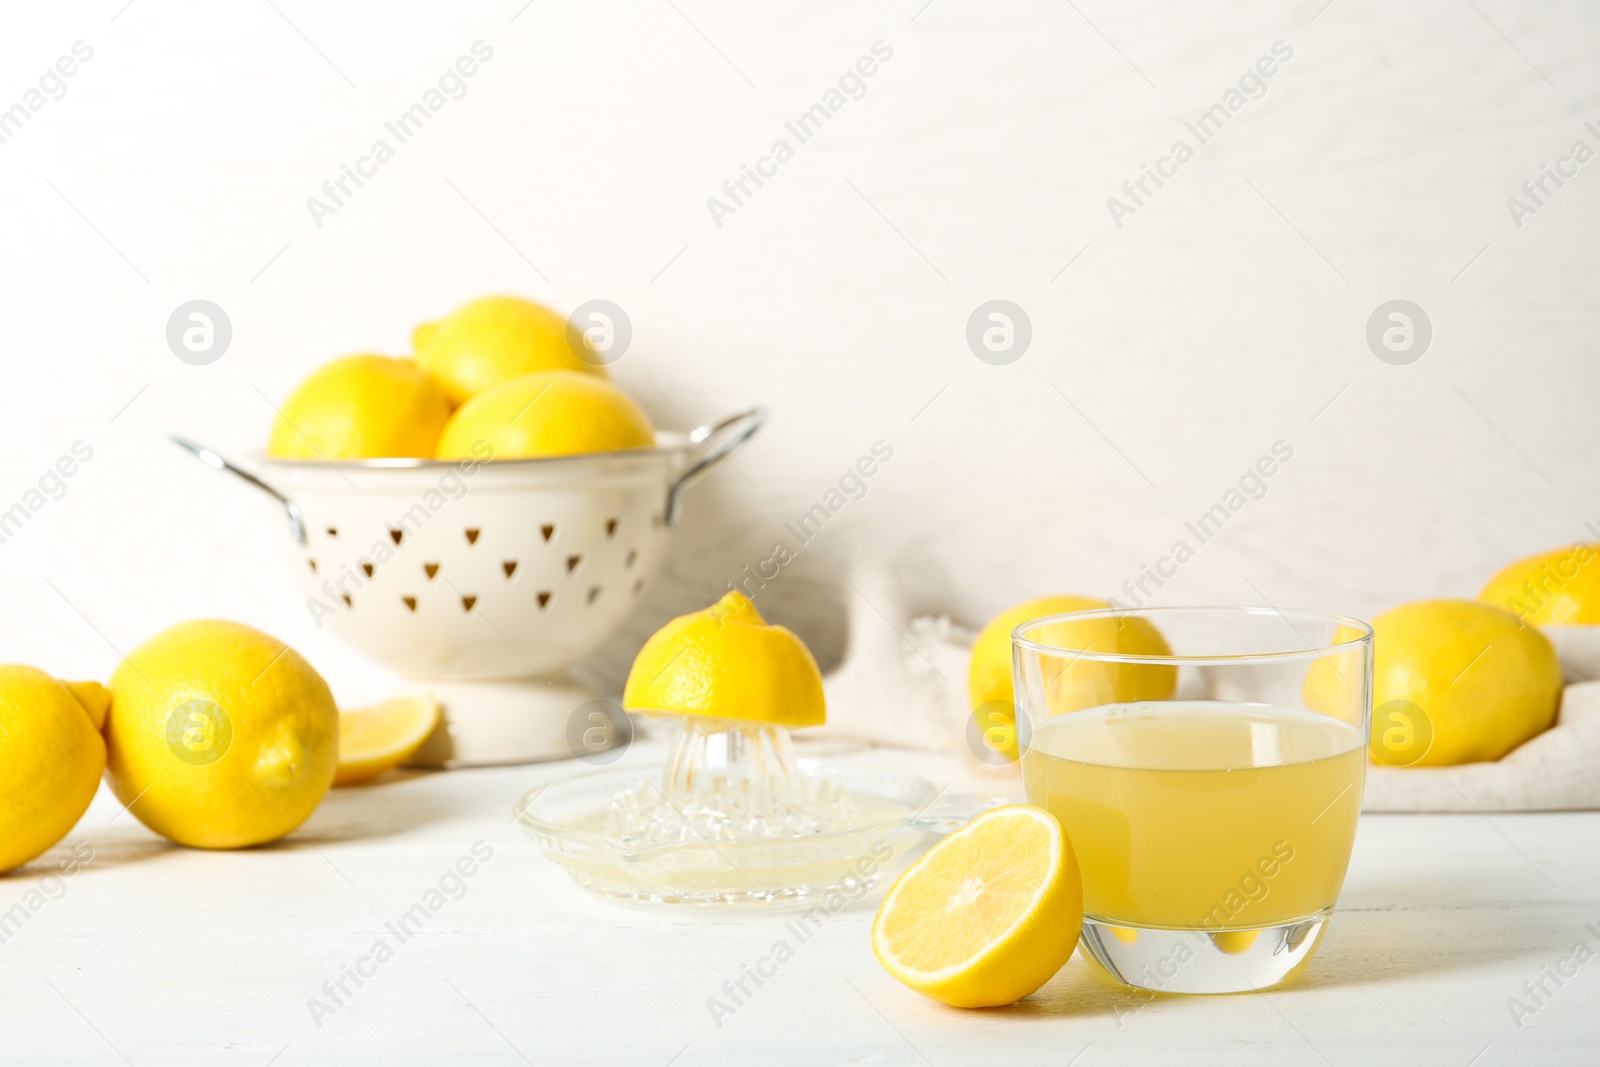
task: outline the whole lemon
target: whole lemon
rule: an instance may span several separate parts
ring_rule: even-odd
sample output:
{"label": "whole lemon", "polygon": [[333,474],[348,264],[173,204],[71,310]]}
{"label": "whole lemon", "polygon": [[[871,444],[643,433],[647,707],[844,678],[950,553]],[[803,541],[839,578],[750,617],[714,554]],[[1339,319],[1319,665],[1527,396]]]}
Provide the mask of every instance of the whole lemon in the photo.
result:
{"label": "whole lemon", "polygon": [[293,459],[326,460],[381,458],[431,458],[441,431],[451,415],[451,405],[443,390],[410,360],[362,353],[334,360],[305,378],[285,402],[273,424],[267,450],[270,456]]}
{"label": "whole lemon", "polygon": [[[104,715],[103,689],[93,683],[63,683],[30,666],[4,665],[0,667],[0,799],[0,873],[28,862],[61,840],[79,820],[96,793],[106,761],[106,749],[94,712]],[[75,690],[90,696],[90,705],[77,699]]]}
{"label": "whole lemon", "polygon": [[968,678],[969,695],[974,709],[993,700],[1013,701],[1013,676],[1012,631],[1019,625],[1041,617],[1072,612],[1109,608],[1105,601],[1079,596],[1048,596],[1018,604],[996,615],[983,627],[973,645]]}
{"label": "whole lemon", "polygon": [[[987,745],[1015,759],[1013,662],[1012,631],[1022,624],[1046,616],[1110,608],[1106,601],[1078,596],[1051,596],[1024,602],[998,614],[985,625],[973,645],[968,682],[970,700]],[[1108,703],[1170,699],[1176,687],[1176,668],[1158,664],[1116,664],[1082,659],[1074,660],[1067,653],[1057,662],[1046,663],[1047,706],[1051,715]],[[1105,618],[1056,622],[1033,638],[1047,644],[1084,651],[1144,655],[1169,655],[1170,647],[1157,629],[1144,618]]]}
{"label": "whole lemon", "polygon": [[412,334],[417,363],[441,383],[452,401],[459,404],[502,383],[533,372],[564,369],[606,378],[607,374],[598,356],[576,330],[570,330],[566,319],[547,307],[517,297],[491,296],[469,302],[437,322],[419,325]]}
{"label": "whole lemon", "polygon": [[450,459],[481,455],[482,444],[490,446],[494,459],[563,455],[651,447],[655,437],[646,413],[628,395],[604,379],[569,371],[549,371],[526,375],[504,383],[467,401],[450,419],[438,443],[437,458]]}
{"label": "whole lemon", "polygon": [[124,660],[111,679],[112,701],[107,728],[109,777],[115,794],[147,827],[181,844],[203,848],[239,848],[274,840],[295,829],[312,813],[332,783],[337,765],[339,718],[332,694],[323,679],[299,654],[277,639],[238,623],[205,619],[176,624],[140,645]]}
{"label": "whole lemon", "polygon": [[825,697],[820,669],[803,641],[787,628],[768,624],[745,595],[733,590],[708,608],[673,619],[654,634],[636,656],[626,682],[623,704],[627,710],[755,721],[793,727],[820,725],[825,721]]}
{"label": "whole lemon", "polygon": [[[1545,636],[1501,608],[1466,600],[1430,600],[1401,605],[1371,620],[1374,633],[1373,722],[1369,749],[1375,761],[1400,766],[1441,766],[1498,759],[1552,725],[1560,702],[1562,678],[1554,648]],[[1341,692],[1347,684],[1325,676],[1330,668],[1320,661],[1307,673],[1306,694],[1312,707],[1323,707],[1317,694]]]}
{"label": "whole lemon", "polygon": [[1492,578],[1478,595],[1478,599],[1505,609],[1534,625],[1600,624],[1600,546],[1579,544],[1529,557],[1509,565]]}
{"label": "whole lemon", "polygon": [[1302,686],[1302,694],[1308,708],[1341,720],[1359,729],[1372,707],[1372,693],[1367,689],[1365,656],[1361,647],[1362,630],[1348,625],[1338,625],[1326,647],[1308,667]]}

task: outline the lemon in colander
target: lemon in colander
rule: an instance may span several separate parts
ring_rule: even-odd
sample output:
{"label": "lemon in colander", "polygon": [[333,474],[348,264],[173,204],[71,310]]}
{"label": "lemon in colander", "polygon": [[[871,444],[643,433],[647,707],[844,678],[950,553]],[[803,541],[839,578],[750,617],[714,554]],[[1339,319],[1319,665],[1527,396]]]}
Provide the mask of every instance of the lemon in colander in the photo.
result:
{"label": "lemon in colander", "polygon": [[499,459],[577,454],[649,447],[655,440],[648,417],[635,401],[607,380],[571,371],[560,370],[529,374],[504,383],[467,401],[446,426],[438,444],[437,458],[448,459],[488,456]]}
{"label": "lemon in colander", "polygon": [[279,458],[319,460],[382,458],[431,458],[441,432],[451,414],[451,406],[442,389],[410,360],[360,353],[325,364],[301,382],[281,408],[270,433],[268,454]]}
{"label": "lemon in colander", "polygon": [[439,321],[420,325],[413,331],[413,344],[418,364],[440,382],[453,402],[459,404],[504,382],[533,372],[565,369],[606,379],[606,371],[580,334],[570,330],[566,319],[551,309],[524,299],[505,296],[489,296],[467,303]]}

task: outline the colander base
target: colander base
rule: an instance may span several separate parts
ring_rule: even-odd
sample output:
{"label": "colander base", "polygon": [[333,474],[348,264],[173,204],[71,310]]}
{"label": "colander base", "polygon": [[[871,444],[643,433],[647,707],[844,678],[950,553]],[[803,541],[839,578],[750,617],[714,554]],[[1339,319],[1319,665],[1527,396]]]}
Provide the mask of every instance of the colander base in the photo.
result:
{"label": "colander base", "polygon": [[575,729],[589,751],[602,751],[610,742],[605,736],[598,739],[585,718],[585,706],[600,699],[593,690],[561,674],[546,677],[485,682],[421,682],[441,704],[442,718],[435,731],[407,764],[414,767],[453,768],[522,764],[569,758],[576,754],[570,739]]}

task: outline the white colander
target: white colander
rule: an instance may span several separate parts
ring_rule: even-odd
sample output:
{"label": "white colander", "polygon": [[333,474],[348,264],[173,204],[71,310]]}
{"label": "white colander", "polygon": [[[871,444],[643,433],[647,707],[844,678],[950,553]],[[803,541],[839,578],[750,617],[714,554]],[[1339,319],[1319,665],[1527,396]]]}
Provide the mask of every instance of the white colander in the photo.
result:
{"label": "white colander", "polygon": [[658,573],[686,486],[758,431],[767,411],[757,405],[683,434],[659,433],[654,448],[574,456],[488,461],[381,460],[322,462],[257,457],[255,473],[241,469],[209,450],[180,439],[174,440],[209,465],[235,474],[277,498],[288,512],[291,567],[312,617],[364,654],[431,689],[445,707],[445,721],[415,762],[444,766],[524,762],[573,755],[570,727],[591,725],[575,713],[597,695],[565,675],[563,668],[600,645],[618,628]]}

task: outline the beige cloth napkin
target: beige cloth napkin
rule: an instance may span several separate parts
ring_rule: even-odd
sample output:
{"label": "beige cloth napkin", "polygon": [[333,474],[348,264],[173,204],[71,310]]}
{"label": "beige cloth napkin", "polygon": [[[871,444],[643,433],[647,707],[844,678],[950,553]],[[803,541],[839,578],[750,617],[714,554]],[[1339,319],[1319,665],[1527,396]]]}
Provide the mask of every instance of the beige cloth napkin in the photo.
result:
{"label": "beige cloth napkin", "polygon": [[[830,719],[814,733],[962,754],[975,771],[1014,777],[1014,767],[991,767],[980,760],[981,740],[973,734],[966,683],[973,633],[943,617],[910,616],[887,567],[862,564],[851,571],[848,615],[850,630],[844,662],[824,679]],[[1369,768],[1362,810],[1384,812],[1496,812],[1600,809],[1600,627],[1546,627],[1562,662],[1566,684],[1557,724],[1498,761],[1443,768]]]}

